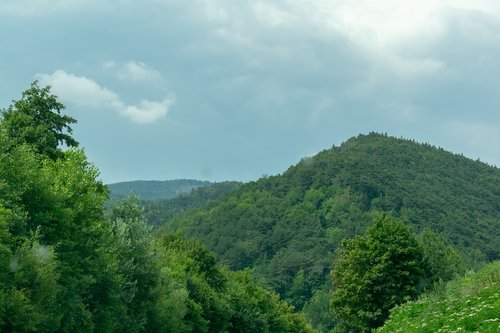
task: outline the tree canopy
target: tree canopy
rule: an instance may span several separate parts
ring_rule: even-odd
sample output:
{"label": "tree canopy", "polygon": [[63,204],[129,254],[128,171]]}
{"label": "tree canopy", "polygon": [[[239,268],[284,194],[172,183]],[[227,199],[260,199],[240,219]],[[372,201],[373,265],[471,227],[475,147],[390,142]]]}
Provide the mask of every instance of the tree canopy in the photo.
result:
{"label": "tree canopy", "polygon": [[131,332],[255,332],[314,332],[304,317],[273,293],[257,286],[246,272],[235,273],[219,265],[214,255],[201,243],[174,235],[164,235],[156,239],[151,235],[151,228],[145,221],[142,208],[137,198],[131,197],[113,204],[105,215],[104,204],[108,197],[108,190],[99,179],[99,171],[87,159],[83,151],[77,148],[61,149],[60,143],[70,146],[77,144],[63,129],[70,131],[69,124],[74,123],[72,118],[58,114],[64,108],[50,92],[49,87],[39,88],[35,82],[22,98],[5,111],[0,122],[0,332]]}
{"label": "tree canopy", "polygon": [[[330,276],[330,269],[342,240],[365,234],[366,230],[372,223],[376,212],[384,212],[405,223],[417,236],[429,230],[440,236],[459,258],[443,248],[447,254],[439,255],[437,246],[433,248],[434,254],[425,253],[428,263],[434,262],[433,272],[426,275],[431,281],[429,274],[454,275],[447,268],[439,273],[440,260],[469,268],[478,268],[489,260],[499,259],[500,239],[500,169],[430,145],[374,133],[352,138],[341,144],[304,159],[281,174],[263,178],[242,185],[235,190],[198,208],[187,204],[185,214],[176,215],[177,209],[161,202],[146,206],[145,215],[154,217],[154,224],[174,232],[182,232],[185,236],[198,238],[215,253],[220,262],[234,269],[252,268],[257,281],[276,292],[298,309],[329,311],[325,307],[309,305],[326,297]],[[329,313],[317,314],[308,311],[307,316],[312,320],[330,317]],[[326,319],[322,324],[326,331],[332,328],[330,320]]]}
{"label": "tree canopy", "polygon": [[337,323],[336,332],[368,332],[372,329],[381,326],[389,314],[389,310],[395,306],[411,299],[417,295],[417,286],[423,274],[422,267],[422,251],[416,241],[410,228],[399,221],[383,216],[376,218],[374,223],[367,231],[367,236],[358,236],[351,240],[344,240],[339,251],[339,258],[335,261],[332,271],[334,290],[331,302],[332,306],[332,311]]}
{"label": "tree canopy", "polygon": [[14,144],[27,144],[37,152],[45,155],[52,159],[58,158],[62,156],[62,151],[58,148],[62,144],[68,147],[74,147],[78,146],[78,142],[71,136],[72,132],[71,124],[77,123],[75,119],[67,115],[62,115],[61,111],[65,109],[65,106],[59,102],[57,96],[50,94],[50,86],[39,88],[37,81],[31,83],[31,87],[22,93],[22,97],[18,100],[14,100],[8,108],[1,111],[2,127],[10,141]]}

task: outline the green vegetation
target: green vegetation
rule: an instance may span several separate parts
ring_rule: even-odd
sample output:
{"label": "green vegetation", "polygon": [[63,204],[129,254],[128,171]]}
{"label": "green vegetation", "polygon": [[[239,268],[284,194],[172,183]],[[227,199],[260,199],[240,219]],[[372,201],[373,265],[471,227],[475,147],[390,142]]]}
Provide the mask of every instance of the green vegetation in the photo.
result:
{"label": "green vegetation", "polygon": [[335,332],[368,332],[372,329],[381,326],[389,314],[389,310],[395,306],[415,297],[418,291],[417,286],[423,272],[422,267],[422,251],[413,236],[412,230],[401,222],[382,216],[375,220],[374,224],[368,229],[366,237],[359,236],[350,240],[344,240],[339,251],[339,258],[335,261],[332,272],[333,282],[335,286],[331,301],[334,316],[337,320]]}
{"label": "green vegetation", "polygon": [[173,219],[190,211],[201,207],[237,189],[242,184],[238,182],[226,181],[227,182],[214,183],[191,190],[189,193],[183,194],[171,199],[142,201],[145,209],[145,216],[147,220],[152,226],[156,227],[168,224]]}
{"label": "green vegetation", "polygon": [[6,109],[2,111],[2,126],[4,133],[8,139],[4,144],[14,145],[27,144],[35,151],[45,155],[51,159],[55,159],[62,156],[62,152],[58,148],[59,144],[64,144],[69,147],[74,147],[78,146],[78,142],[71,136],[72,131],[71,124],[76,123],[75,119],[59,113],[66,107],[58,101],[56,96],[50,94],[49,87],[39,88],[36,80],[31,86],[31,88],[22,93],[22,98],[16,101]]}
{"label": "green vegetation", "polygon": [[[47,88],[39,88],[35,82],[18,100],[0,113],[0,332],[313,332],[312,324],[321,332],[367,332],[382,325],[391,312],[391,317],[381,331],[429,332],[462,330],[492,332],[498,327],[499,264],[491,264],[478,274],[469,273],[460,279],[466,270],[500,258],[500,169],[429,146],[376,134],[354,138],[341,145],[304,160],[280,175],[245,184],[226,182],[195,189],[175,199],[145,202],[134,196],[108,202],[108,189],[98,179],[98,170],[90,163],[71,135],[72,118],[59,114],[64,108]],[[419,301],[407,303],[391,311],[395,306],[416,298],[426,291]]]}
{"label": "green vegetation", "polygon": [[331,267],[342,240],[364,234],[379,211],[410,226],[422,245],[427,241],[424,232],[431,232],[441,238],[443,246],[432,249],[434,254],[424,253],[427,261],[422,284],[426,285],[450,278],[467,268],[479,268],[487,262],[500,258],[500,169],[478,161],[474,161],[433,146],[373,133],[350,139],[340,146],[324,151],[313,157],[304,159],[281,175],[267,177],[243,185],[233,192],[200,208],[171,220],[165,228],[200,240],[214,251],[220,262],[234,269],[252,268],[256,280],[267,288],[274,290],[298,309],[303,309],[309,319],[327,331],[334,326],[327,313],[316,314],[310,311],[330,311],[317,304],[327,294]]}
{"label": "green vegetation", "polygon": [[203,181],[186,179],[178,179],[180,180],[157,181],[132,181],[115,183],[107,185],[110,192],[110,198],[116,200],[127,198],[129,194],[133,194],[144,200],[170,199],[179,196],[179,195],[188,193],[194,189],[195,189],[213,184],[207,181]]}
{"label": "green vegetation", "polygon": [[217,267],[215,257],[200,242],[193,240],[185,240],[177,235],[165,234],[154,244],[155,252],[159,257],[160,273],[160,281],[154,291],[155,297],[161,300],[153,310],[155,320],[147,330],[153,332],[289,332],[305,333],[313,331],[303,318],[275,295],[267,292],[253,283],[248,272],[233,272]]}
{"label": "green vegetation", "polygon": [[133,197],[114,203],[105,217],[104,204],[107,198],[107,188],[97,179],[98,171],[86,158],[82,150],[72,148],[65,151],[58,145],[77,146],[77,142],[70,136],[73,119],[59,114],[63,107],[47,88],[40,88],[34,83],[19,101],[14,101],[12,106],[1,112],[0,133],[0,332],[256,332],[314,332],[305,319],[277,296],[254,284],[247,272],[232,272],[218,265],[213,254],[197,241],[183,239],[176,235],[164,234],[157,239],[152,237],[151,228],[145,221],[138,199]]}
{"label": "green vegetation", "polygon": [[417,301],[406,303],[392,310],[389,320],[376,332],[385,333],[399,332],[410,333],[457,332],[476,332],[493,333],[499,331],[500,323],[500,262],[497,261],[488,265],[477,273],[469,272],[465,276],[438,287],[432,292],[425,294]]}

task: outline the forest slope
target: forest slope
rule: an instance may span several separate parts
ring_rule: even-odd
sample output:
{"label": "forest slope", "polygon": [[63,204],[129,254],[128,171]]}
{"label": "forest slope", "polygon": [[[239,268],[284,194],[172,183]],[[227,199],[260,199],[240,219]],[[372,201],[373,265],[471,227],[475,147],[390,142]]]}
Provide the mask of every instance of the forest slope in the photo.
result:
{"label": "forest slope", "polygon": [[341,145],[324,151],[313,157],[304,159],[281,175],[263,178],[242,186],[233,193],[173,221],[167,228],[184,232],[188,236],[200,239],[217,254],[220,261],[235,269],[254,267],[256,277],[299,308],[310,298],[313,292],[327,281],[335,250],[343,239],[364,233],[375,211],[383,211],[411,225],[416,233],[429,229],[436,231],[452,242],[469,267],[478,266],[482,262],[499,259],[500,239],[500,169],[426,144],[373,133],[352,138]]}
{"label": "forest slope", "polygon": [[173,198],[167,199],[147,200],[142,203],[145,209],[145,218],[152,226],[156,227],[160,225],[169,223],[169,221],[190,211],[201,207],[235,190],[242,185],[242,183],[233,181],[226,181],[224,182],[214,183],[191,190],[189,193],[185,193]]}
{"label": "forest slope", "polygon": [[197,180],[185,179],[181,179],[177,180],[157,181],[145,181],[141,180],[115,183],[107,185],[110,192],[110,199],[122,199],[127,197],[131,193],[133,193],[144,200],[167,199],[173,198],[181,194],[189,193],[191,190],[211,184],[210,182]]}

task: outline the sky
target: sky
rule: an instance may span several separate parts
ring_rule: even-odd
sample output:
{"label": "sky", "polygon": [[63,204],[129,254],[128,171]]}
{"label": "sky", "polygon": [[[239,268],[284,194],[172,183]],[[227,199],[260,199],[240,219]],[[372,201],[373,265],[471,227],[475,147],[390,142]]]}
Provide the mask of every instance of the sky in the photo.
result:
{"label": "sky", "polygon": [[67,108],[65,112],[79,121],[72,129],[90,161],[97,166],[105,183],[132,180],[160,180],[190,178],[215,181],[232,180],[248,181],[283,172],[302,158],[339,144],[354,136],[375,131],[428,143],[500,167],[500,0],[428,0],[410,1],[388,0],[277,0],[273,1],[245,0],[0,0],[0,108],[5,108],[37,79],[42,86],[49,85]]}

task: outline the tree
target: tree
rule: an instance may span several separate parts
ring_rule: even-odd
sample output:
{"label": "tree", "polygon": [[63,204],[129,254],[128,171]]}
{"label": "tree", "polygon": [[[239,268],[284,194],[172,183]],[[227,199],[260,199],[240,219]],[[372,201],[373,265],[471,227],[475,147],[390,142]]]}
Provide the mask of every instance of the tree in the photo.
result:
{"label": "tree", "polygon": [[152,254],[150,250],[151,234],[151,227],[144,221],[143,210],[137,197],[130,195],[127,199],[117,201],[112,203],[111,226],[111,234],[109,238],[109,242],[106,246],[106,250],[112,253],[117,266],[116,272],[120,277],[120,301],[126,308],[126,312],[118,326],[118,332],[143,332],[147,323],[147,316],[152,304],[151,294],[158,277]]}
{"label": "tree", "polygon": [[55,95],[51,95],[49,85],[41,89],[36,81],[32,83],[30,88],[23,92],[20,100],[14,101],[8,108],[1,111],[0,114],[2,119],[1,126],[13,145],[26,144],[32,146],[35,151],[52,159],[56,159],[62,157],[62,151],[58,148],[61,143],[69,147],[74,147],[78,146],[78,142],[71,136],[72,132],[70,125],[76,123],[75,119],[69,116],[59,114],[66,107],[60,103]]}
{"label": "tree", "polygon": [[419,241],[423,250],[423,256],[425,265],[426,277],[431,285],[439,281],[445,282],[450,280],[456,276],[466,272],[460,258],[453,247],[440,234],[426,229],[422,234]]}
{"label": "tree", "polygon": [[343,241],[342,246],[339,251],[339,256],[333,266],[332,276],[335,289],[331,301],[332,311],[338,322],[337,332],[367,332],[371,329],[380,326],[388,316],[390,309],[399,304],[416,296],[417,292],[417,286],[422,274],[421,264],[422,258],[422,252],[413,235],[412,230],[401,222],[381,215],[368,230],[366,236]]}

